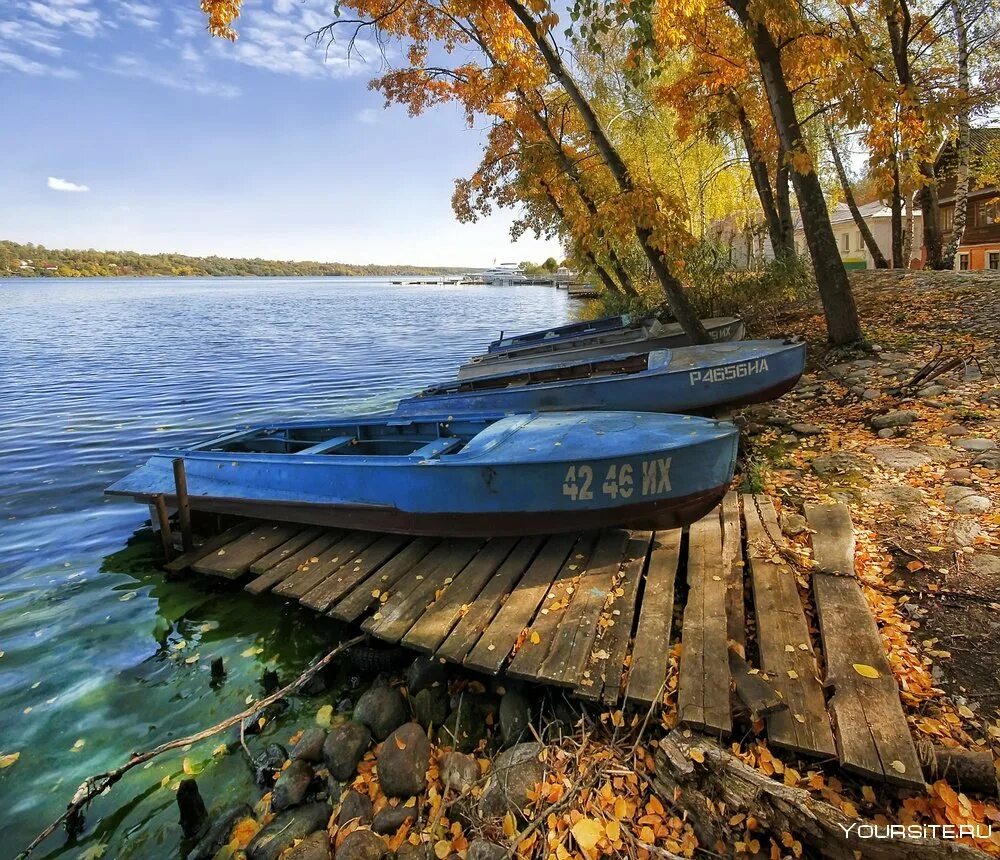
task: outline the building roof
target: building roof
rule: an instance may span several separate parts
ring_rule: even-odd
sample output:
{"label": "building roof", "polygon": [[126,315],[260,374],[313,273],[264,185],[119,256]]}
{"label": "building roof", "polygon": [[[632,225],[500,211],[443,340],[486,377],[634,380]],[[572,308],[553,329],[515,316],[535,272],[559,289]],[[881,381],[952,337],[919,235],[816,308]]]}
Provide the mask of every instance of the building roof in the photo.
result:
{"label": "building roof", "polygon": [[[865,204],[859,204],[858,208],[865,220],[870,221],[883,218],[887,219],[891,218],[891,208],[880,201],[875,201]],[[853,223],[853,217],[849,207],[844,201],[829,210],[831,224],[835,225],[847,223]],[[796,211],[793,215],[795,229],[801,229],[801,215]],[[913,216],[915,220],[921,218],[921,213],[918,207],[914,207]]]}
{"label": "building roof", "polygon": [[[978,157],[983,157],[993,150],[1000,148],[1000,127],[983,127],[970,129],[970,157],[973,161]],[[936,172],[939,178],[950,175],[955,170],[956,149],[954,140],[949,139],[942,147],[938,155],[936,166]]]}

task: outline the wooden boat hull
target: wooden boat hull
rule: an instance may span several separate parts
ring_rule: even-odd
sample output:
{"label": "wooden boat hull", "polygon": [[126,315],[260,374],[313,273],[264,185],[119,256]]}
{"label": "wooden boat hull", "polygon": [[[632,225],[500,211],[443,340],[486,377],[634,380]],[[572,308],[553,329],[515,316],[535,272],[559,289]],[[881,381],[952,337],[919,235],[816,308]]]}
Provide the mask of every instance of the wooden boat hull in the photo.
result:
{"label": "wooden boat hull", "polygon": [[[625,326],[588,335],[565,337],[473,357],[459,368],[458,379],[463,381],[501,374],[536,370],[567,362],[592,360],[596,358],[633,353],[641,353],[690,346],[690,340],[677,323],[653,326],[645,324],[637,327]],[[745,334],[745,325],[742,319],[730,317],[703,320],[714,342],[720,343],[743,340]]]}
{"label": "wooden boat hull", "polygon": [[[459,453],[434,457],[307,454],[228,450],[228,444],[157,453],[144,465],[106,490],[147,502],[160,494],[173,501],[172,461],[179,456],[184,460],[190,504],[193,509],[310,524],[410,534],[455,536],[529,535],[614,526],[673,528],[697,519],[721,499],[733,475],[739,434],[733,425],[694,417],[647,414],[559,413],[542,415],[492,416],[488,429],[472,438]],[[394,420],[399,427],[426,426],[432,419]],[[324,431],[337,432],[340,422],[324,424]],[[317,425],[289,425],[300,430]]]}
{"label": "wooden boat hull", "polygon": [[[445,414],[457,416],[466,412],[491,411],[515,413],[532,411],[601,410],[688,413],[741,406],[772,400],[792,389],[805,369],[805,344],[776,341],[748,341],[693,347],[650,353],[648,370],[535,382],[531,380],[545,376],[541,370],[535,377],[503,374],[485,379],[464,381],[432,388],[418,396],[402,400],[396,410],[397,415]],[[550,370],[552,374],[572,375],[577,366],[572,364]]]}

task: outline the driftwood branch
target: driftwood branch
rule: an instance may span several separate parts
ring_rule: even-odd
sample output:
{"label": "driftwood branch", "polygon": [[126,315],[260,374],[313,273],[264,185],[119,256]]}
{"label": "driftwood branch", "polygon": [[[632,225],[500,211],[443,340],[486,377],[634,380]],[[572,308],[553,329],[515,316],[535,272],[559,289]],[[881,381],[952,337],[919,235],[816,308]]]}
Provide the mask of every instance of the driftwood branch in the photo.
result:
{"label": "driftwood branch", "polygon": [[[889,839],[862,838],[857,825],[869,823],[846,815],[839,809],[815,797],[805,790],[780,783],[749,766],[703,735],[688,737],[676,730],[662,741],[656,756],[656,771],[652,785],[663,800],[676,808],[681,807],[702,845],[709,847],[721,842],[730,845],[741,836],[728,825],[730,817],[738,813],[751,814],[771,834],[793,833],[814,856],[838,860],[942,860],[949,857],[970,860],[986,857],[983,853],[964,844],[930,837],[918,839],[905,836]],[[697,764],[690,756],[693,749],[699,749],[705,761]]]}
{"label": "driftwood branch", "polygon": [[133,753],[127,762],[114,769],[87,778],[76,791],[65,812],[44,829],[18,856],[18,860],[28,856],[65,821],[79,822],[82,812],[91,801],[108,790],[131,770],[167,752],[203,741],[253,716],[261,710],[283,699],[306,683],[342,652],[364,641],[365,635],[360,635],[340,644],[310,666],[295,680],[268,696],[254,703],[245,710],[201,731],[185,737],[169,741],[142,753]]}

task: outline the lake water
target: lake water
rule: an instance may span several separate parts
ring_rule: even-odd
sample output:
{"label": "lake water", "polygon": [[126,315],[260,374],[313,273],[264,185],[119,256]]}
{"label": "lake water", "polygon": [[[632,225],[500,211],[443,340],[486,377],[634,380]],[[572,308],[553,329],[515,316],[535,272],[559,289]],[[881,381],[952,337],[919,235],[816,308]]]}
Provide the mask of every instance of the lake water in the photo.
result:
{"label": "lake water", "polygon": [[[61,811],[85,777],[123,762],[129,754],[196,731],[241,710],[267,667],[289,680],[336,641],[343,631],[294,606],[194,583],[166,583],[152,565],[153,543],[142,506],[102,496],[102,489],[158,449],[204,439],[238,424],[276,418],[303,419],[382,409],[403,394],[452,375],[460,360],[483,349],[501,330],[516,331],[569,321],[573,308],[562,291],[541,287],[392,286],[388,280],[337,279],[0,279],[0,756],[20,752],[19,760],[0,771],[0,857],[13,856]],[[173,791],[187,758],[210,809],[255,798],[242,753],[211,756],[223,736],[198,748],[163,757],[134,772],[90,808],[84,834],[73,844],[58,832],[35,854],[39,857],[179,857],[180,836]],[[311,720],[318,702],[304,698],[266,736],[285,743],[293,727]],[[209,685],[209,663],[219,655],[225,659],[229,676],[218,690]]]}

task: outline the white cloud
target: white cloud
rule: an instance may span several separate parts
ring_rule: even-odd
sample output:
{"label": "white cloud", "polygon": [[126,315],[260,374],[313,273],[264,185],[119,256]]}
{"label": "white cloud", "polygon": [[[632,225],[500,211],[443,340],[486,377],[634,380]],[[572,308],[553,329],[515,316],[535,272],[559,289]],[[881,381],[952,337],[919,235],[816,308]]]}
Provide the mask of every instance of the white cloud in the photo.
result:
{"label": "white cloud", "polygon": [[355,117],[357,121],[363,124],[373,124],[377,122],[380,112],[374,108],[364,108],[356,113]]}
{"label": "white cloud", "polygon": [[130,2],[130,0],[118,0],[119,19],[145,29],[154,29],[159,27],[160,23],[159,18],[160,10],[155,6],[139,2]]}
{"label": "white cloud", "polygon": [[66,192],[86,192],[90,190],[87,185],[78,184],[64,179],[53,177],[48,177],[47,182],[47,187],[55,191]]}
{"label": "white cloud", "polygon": [[155,65],[141,57],[129,54],[124,54],[113,57],[106,69],[121,76],[146,80],[175,89],[192,91],[204,95],[212,95],[227,98],[234,98],[240,94],[240,89],[233,85],[204,76],[200,59],[192,60],[193,49],[188,54],[184,65],[178,68]]}
{"label": "white cloud", "polygon": [[48,76],[66,79],[78,77],[78,73],[73,69],[63,66],[54,66],[34,60],[12,51],[5,50],[0,43],[0,67],[34,76]]}
{"label": "white cloud", "polygon": [[54,27],[65,27],[80,35],[90,38],[94,37],[105,23],[102,19],[100,11],[88,0],[37,0],[31,0],[22,7],[37,20]]}
{"label": "white cloud", "polygon": [[60,34],[51,28],[29,20],[5,20],[0,22],[0,41],[6,41],[30,48],[53,56],[59,56],[66,52],[58,44]]}

